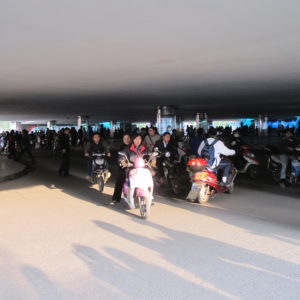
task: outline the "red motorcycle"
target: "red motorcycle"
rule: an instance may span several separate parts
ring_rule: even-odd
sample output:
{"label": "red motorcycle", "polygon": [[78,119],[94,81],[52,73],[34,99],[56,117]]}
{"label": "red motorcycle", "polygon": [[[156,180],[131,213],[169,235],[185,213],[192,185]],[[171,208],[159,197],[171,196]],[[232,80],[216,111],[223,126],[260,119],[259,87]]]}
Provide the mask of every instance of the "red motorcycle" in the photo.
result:
{"label": "red motorcycle", "polygon": [[193,202],[197,201],[201,204],[208,202],[211,198],[215,197],[219,193],[232,193],[234,188],[234,180],[238,171],[232,166],[230,174],[228,179],[229,183],[227,186],[222,185],[218,179],[218,175],[207,167],[206,160],[201,158],[190,158],[187,163],[187,167],[192,181],[192,186],[190,191],[187,197],[187,199]]}

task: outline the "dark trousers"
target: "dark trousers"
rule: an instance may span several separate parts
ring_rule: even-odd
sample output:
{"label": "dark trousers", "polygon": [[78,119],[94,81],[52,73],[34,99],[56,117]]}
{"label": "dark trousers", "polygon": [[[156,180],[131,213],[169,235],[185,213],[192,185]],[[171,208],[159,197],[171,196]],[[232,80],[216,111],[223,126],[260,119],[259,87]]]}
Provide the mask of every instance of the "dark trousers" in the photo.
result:
{"label": "dark trousers", "polygon": [[89,157],[87,159],[87,166],[88,172],[88,176],[92,176],[93,170],[93,159]]}
{"label": "dark trousers", "polygon": [[35,159],[30,148],[23,148],[18,157],[18,160],[22,159],[20,158],[26,153],[31,159],[33,164],[34,162],[35,164]]}
{"label": "dark trousers", "polygon": [[125,181],[126,177],[126,173],[124,169],[120,168],[119,167],[119,171],[116,179],[114,193],[112,199],[116,201],[120,201],[121,199],[123,185]]}
{"label": "dark trousers", "polygon": [[158,178],[164,178],[164,172],[163,163],[163,159],[159,158],[156,161],[156,174]]}
{"label": "dark trousers", "polygon": [[9,159],[13,158],[15,161],[17,158],[16,151],[15,147],[9,147],[8,152],[9,152],[8,157]]}
{"label": "dark trousers", "polygon": [[70,161],[70,154],[68,153],[63,153],[62,156],[62,161],[58,172],[62,175],[66,176],[69,175]]}
{"label": "dark trousers", "polygon": [[232,167],[232,165],[230,161],[222,160],[221,161],[219,164],[214,170],[216,173],[217,175],[221,170],[222,177],[226,177],[228,180],[228,177]]}

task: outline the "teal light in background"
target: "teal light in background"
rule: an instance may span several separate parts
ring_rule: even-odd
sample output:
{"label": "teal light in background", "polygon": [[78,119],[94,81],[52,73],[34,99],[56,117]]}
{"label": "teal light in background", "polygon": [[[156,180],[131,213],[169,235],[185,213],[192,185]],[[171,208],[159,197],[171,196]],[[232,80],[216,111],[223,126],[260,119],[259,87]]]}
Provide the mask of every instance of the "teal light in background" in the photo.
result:
{"label": "teal light in background", "polygon": [[255,119],[251,118],[243,118],[241,119],[240,119],[242,126],[249,126],[250,127],[252,123],[252,121]]}
{"label": "teal light in background", "polygon": [[294,120],[289,120],[285,121],[281,120],[271,121],[268,122],[268,126],[275,129],[279,127],[279,126],[283,126],[285,128],[294,128],[292,127],[298,128],[300,124],[300,116],[296,116]]}
{"label": "teal light in background", "polygon": [[106,129],[110,129],[110,122],[100,122],[97,124],[102,125],[104,125],[102,126]]}

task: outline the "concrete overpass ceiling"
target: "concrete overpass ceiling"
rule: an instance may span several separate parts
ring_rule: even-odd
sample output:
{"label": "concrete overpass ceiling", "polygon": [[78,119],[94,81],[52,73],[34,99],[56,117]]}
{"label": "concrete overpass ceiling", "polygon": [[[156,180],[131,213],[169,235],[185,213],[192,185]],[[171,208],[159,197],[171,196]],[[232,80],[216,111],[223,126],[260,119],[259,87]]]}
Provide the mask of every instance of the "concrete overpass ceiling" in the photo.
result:
{"label": "concrete overpass ceiling", "polygon": [[153,118],[155,105],[172,104],[180,107],[182,115],[188,118],[196,111],[203,110],[214,116],[251,116],[260,113],[279,114],[300,113],[300,24],[298,14],[300,7],[299,1],[293,0],[280,1],[268,0],[239,1],[167,0],[140,1],[136,0],[120,1],[103,0],[79,1],[62,0],[42,1],[32,0],[24,1],[8,0],[2,2],[0,14],[0,36],[1,40],[0,63],[0,119],[60,119],[73,118],[80,113],[106,119],[130,119]]}

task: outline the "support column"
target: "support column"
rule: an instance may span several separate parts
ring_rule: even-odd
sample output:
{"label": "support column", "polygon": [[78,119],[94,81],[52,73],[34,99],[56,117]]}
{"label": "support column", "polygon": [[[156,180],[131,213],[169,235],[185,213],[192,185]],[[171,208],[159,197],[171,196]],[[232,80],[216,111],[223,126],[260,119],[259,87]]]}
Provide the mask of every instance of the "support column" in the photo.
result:
{"label": "support column", "polygon": [[267,136],[268,134],[268,116],[266,115],[264,116],[263,125],[263,135]]}
{"label": "support column", "polygon": [[89,116],[77,116],[77,124],[78,130],[81,126],[83,127],[87,130],[88,129],[89,121]]}
{"label": "support column", "polygon": [[55,125],[56,127],[57,121],[55,120],[51,120],[47,122],[47,128],[51,130],[54,128]]}
{"label": "support column", "polygon": [[181,133],[183,130],[183,122],[181,117],[178,117],[177,120],[177,128]]}
{"label": "support column", "polygon": [[110,137],[113,138],[114,134],[114,127],[113,129],[114,125],[114,122],[112,121],[110,121]]}
{"label": "support column", "polygon": [[200,113],[196,113],[196,127],[198,130],[200,123]]}
{"label": "support column", "polygon": [[173,106],[161,106],[157,107],[157,125],[158,131],[161,135],[162,134],[166,131],[172,131],[172,129],[176,129],[176,108]]}
{"label": "support column", "polygon": [[161,109],[159,106],[157,109],[157,127],[158,133],[161,133]]}
{"label": "support column", "polygon": [[20,131],[18,132],[22,131],[22,123],[20,122],[11,122],[10,126],[11,130]]}
{"label": "support column", "polygon": [[81,116],[77,116],[77,129],[79,129],[81,127],[82,123]]}
{"label": "support column", "polygon": [[263,120],[262,115],[258,115],[257,121],[258,135],[258,136],[262,136],[263,130]]}
{"label": "support column", "polygon": [[197,128],[202,128],[204,131],[206,133],[208,129],[208,118],[207,113],[197,113],[196,116],[196,128],[199,129]]}

